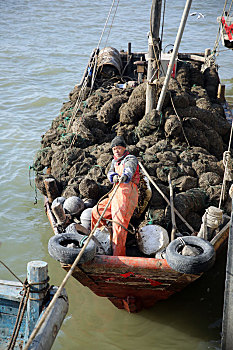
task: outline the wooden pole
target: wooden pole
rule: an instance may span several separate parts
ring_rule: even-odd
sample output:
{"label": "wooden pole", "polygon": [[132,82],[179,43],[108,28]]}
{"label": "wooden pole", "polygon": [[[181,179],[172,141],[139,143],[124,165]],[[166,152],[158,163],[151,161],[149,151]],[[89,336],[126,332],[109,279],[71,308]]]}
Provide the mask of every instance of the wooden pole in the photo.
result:
{"label": "wooden pole", "polygon": [[159,112],[161,112],[166,93],[170,79],[172,72],[176,56],[177,56],[179,47],[183,33],[187,19],[189,12],[191,6],[192,0],[187,0],[186,3],[183,13],[183,14],[178,31],[173,49],[171,58],[169,64],[163,86],[159,99],[156,109]]}
{"label": "wooden pole", "polygon": [[[32,342],[28,350],[47,350],[51,349],[53,344],[60,329],[62,325],[64,319],[68,311],[69,301],[68,303],[68,298],[65,288],[61,292],[60,296],[49,313],[45,321]],[[59,287],[52,286],[49,293],[49,297],[52,298],[55,294]]]}
{"label": "wooden pole", "polygon": [[51,207],[52,210],[54,215],[56,218],[58,225],[64,225],[66,222],[67,218],[65,212],[61,203],[57,202],[58,203],[54,203]]}
{"label": "wooden pole", "polygon": [[146,109],[145,114],[149,113],[153,109],[155,108],[155,86],[153,83],[154,75],[157,67],[159,68],[156,62],[159,62],[159,32],[160,26],[161,10],[161,6],[162,0],[152,0],[151,12],[150,23],[150,30],[148,40],[148,63],[147,78],[146,101]]}
{"label": "wooden pole", "polygon": [[57,187],[56,180],[53,178],[48,178],[44,180],[44,183],[48,199],[49,203],[51,204],[55,198],[57,198],[59,196],[59,192]]}
{"label": "wooden pole", "polygon": [[225,102],[225,85],[219,84],[218,87],[218,91],[217,96],[220,102],[223,103]]}
{"label": "wooden pole", "polygon": [[[169,205],[170,205],[170,201],[169,200],[166,196],[161,190],[158,186],[153,180],[144,167],[141,163],[140,161],[139,164],[139,165],[146,176],[154,186],[161,195],[165,200],[168,204]],[[185,224],[194,235],[195,233],[195,231],[194,230],[178,211],[174,206],[174,210],[176,214]]]}
{"label": "wooden pole", "polygon": [[175,233],[177,228],[176,227],[175,215],[174,208],[173,194],[173,190],[171,182],[171,176],[169,172],[168,176],[168,180],[170,192],[170,205],[171,211],[172,227],[171,236],[171,240],[172,242],[175,238]]}
{"label": "wooden pole", "polygon": [[41,261],[30,261],[27,266],[27,278],[28,282],[31,286],[30,287],[30,291],[29,298],[27,306],[27,327],[28,337],[31,334],[39,317],[42,310],[42,304],[44,299],[45,293],[42,291],[46,288],[48,281],[48,266],[47,262]]}

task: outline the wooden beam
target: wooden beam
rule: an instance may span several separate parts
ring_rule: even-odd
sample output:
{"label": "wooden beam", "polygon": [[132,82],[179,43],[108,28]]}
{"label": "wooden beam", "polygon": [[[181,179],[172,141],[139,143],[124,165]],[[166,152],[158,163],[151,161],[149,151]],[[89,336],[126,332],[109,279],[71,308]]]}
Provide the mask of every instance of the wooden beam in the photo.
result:
{"label": "wooden beam", "polygon": [[145,114],[149,113],[153,109],[155,108],[155,91],[156,87],[153,83],[154,74],[156,69],[156,62],[159,62],[159,32],[160,26],[161,10],[161,6],[162,0],[152,0],[151,14],[150,21],[150,33],[148,39],[148,65],[147,78],[146,101],[146,109]]}

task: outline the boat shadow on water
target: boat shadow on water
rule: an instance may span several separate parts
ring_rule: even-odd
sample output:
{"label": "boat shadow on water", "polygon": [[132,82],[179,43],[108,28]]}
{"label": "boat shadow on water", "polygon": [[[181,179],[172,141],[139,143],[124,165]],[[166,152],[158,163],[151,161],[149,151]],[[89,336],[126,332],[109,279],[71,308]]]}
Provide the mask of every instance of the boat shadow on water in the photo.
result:
{"label": "boat shadow on water", "polygon": [[[209,271],[204,274],[196,281],[187,287],[179,293],[172,296],[168,299],[157,304],[149,310],[143,310],[140,315],[151,321],[159,320],[158,322],[171,327],[183,333],[208,341],[216,341],[220,349],[223,310],[226,266],[226,254],[227,246],[225,245],[217,255],[215,265]],[[215,337],[218,332],[219,337]]]}

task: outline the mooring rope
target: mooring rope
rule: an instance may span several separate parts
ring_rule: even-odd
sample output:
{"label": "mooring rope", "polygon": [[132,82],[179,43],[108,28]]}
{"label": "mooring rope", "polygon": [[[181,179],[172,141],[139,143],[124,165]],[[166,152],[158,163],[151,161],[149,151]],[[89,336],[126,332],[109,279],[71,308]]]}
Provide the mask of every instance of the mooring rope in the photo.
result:
{"label": "mooring rope", "polygon": [[30,291],[29,286],[26,282],[23,284],[24,292],[23,296],[20,303],[17,315],[15,324],[11,338],[7,348],[7,350],[13,350],[15,346],[15,345],[19,332],[23,319],[27,304],[29,297],[29,293]]}
{"label": "mooring rope", "polygon": [[[24,282],[2,261],[0,261],[0,263],[21,283],[24,291],[24,293],[20,302],[13,331],[11,337],[10,341],[8,345],[7,350],[13,350],[18,336],[23,319],[25,312],[28,300],[34,300],[38,301],[44,299],[50,287],[49,283],[48,285],[49,277],[44,281],[31,283],[29,284],[26,278]],[[37,293],[44,293],[44,297],[42,298],[31,298],[29,294],[30,292]],[[32,286],[37,285],[45,284],[46,282],[46,284],[45,288],[38,290],[30,290],[30,287],[34,287]]]}
{"label": "mooring rope", "polygon": [[[221,191],[219,203],[219,210],[221,207],[221,202],[222,202],[225,191],[226,183],[226,177],[228,165],[229,159],[227,156],[225,167],[224,173],[222,186],[221,187]],[[232,118],[231,129],[230,136],[228,145],[228,149],[227,152],[230,153],[232,139],[233,131],[233,114],[231,109],[230,108],[231,120]]]}
{"label": "mooring rope", "polygon": [[20,278],[15,275],[17,274],[14,274],[14,273],[4,262],[0,261],[0,265],[1,264],[16,278],[22,285],[24,285],[24,281],[23,283],[21,279],[20,281]]}
{"label": "mooring rope", "polygon": [[77,256],[70,269],[63,280],[60,286],[54,295],[50,303],[47,308],[44,312],[37,325],[32,332],[29,338],[27,343],[24,348],[24,350],[28,350],[33,340],[37,334],[43,324],[45,320],[61,293],[64,287],[74,271],[74,270],[76,266],[79,262],[85,250],[97,228],[105,213],[112,200],[122,181],[121,178],[118,184],[114,189],[113,193],[105,207],[102,214],[98,220],[95,226],[89,235],[84,244],[84,245],[81,250]]}

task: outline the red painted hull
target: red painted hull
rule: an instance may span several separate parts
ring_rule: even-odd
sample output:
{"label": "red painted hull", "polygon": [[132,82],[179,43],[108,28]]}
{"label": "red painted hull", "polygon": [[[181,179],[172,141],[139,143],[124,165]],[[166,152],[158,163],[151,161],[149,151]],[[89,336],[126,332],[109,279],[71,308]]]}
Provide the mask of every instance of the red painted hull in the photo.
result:
{"label": "red painted hull", "polygon": [[[125,309],[129,312],[137,312],[144,308],[148,308],[154,305],[157,301],[166,299],[176,292],[178,292],[190,283],[200,277],[200,275],[188,275],[177,272],[170,268],[165,259],[144,258],[119,256],[97,256],[93,261],[80,265],[76,268],[73,275],[80,283],[89,288],[98,296],[107,297],[114,305],[120,309]],[[62,264],[62,267],[69,270],[70,266]]]}
{"label": "red painted hull", "polygon": [[[173,294],[180,291],[192,282],[199,278],[202,274],[196,275],[186,274],[180,273],[172,269],[167,263],[166,259],[145,258],[139,257],[115,256],[98,255],[90,262],[76,266],[72,276],[99,296],[108,298],[117,308],[126,310],[129,312],[137,312],[145,308],[150,308],[157,302],[168,298]],[[214,243],[215,250],[218,250],[221,245],[227,240],[229,228]],[[56,224],[48,203],[45,203],[47,215],[56,235]],[[71,265],[60,264],[65,270],[69,270]]]}

